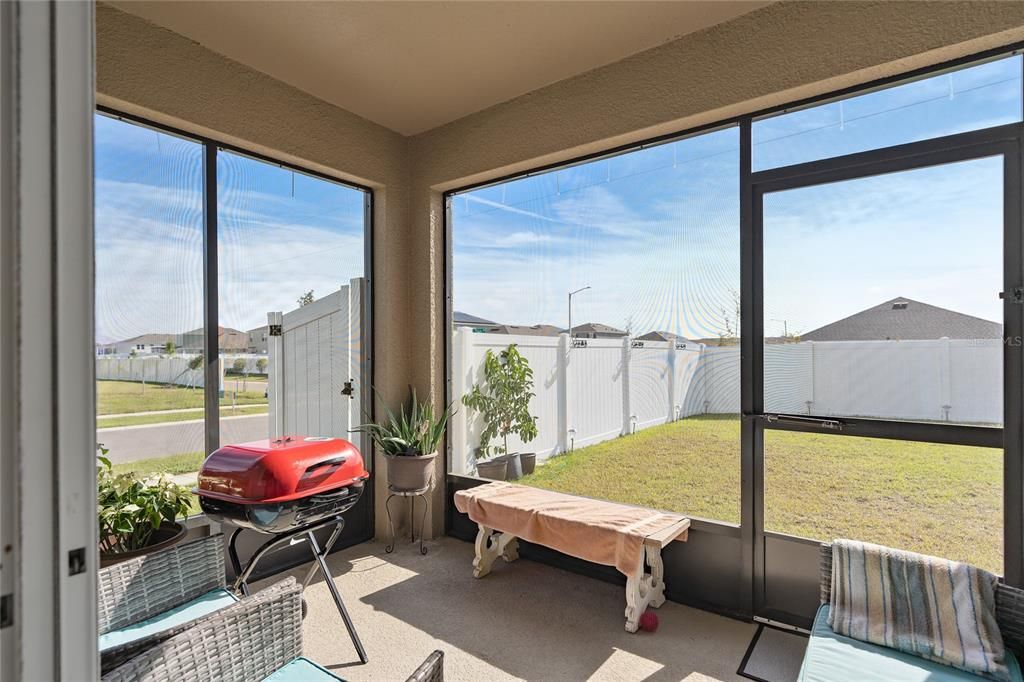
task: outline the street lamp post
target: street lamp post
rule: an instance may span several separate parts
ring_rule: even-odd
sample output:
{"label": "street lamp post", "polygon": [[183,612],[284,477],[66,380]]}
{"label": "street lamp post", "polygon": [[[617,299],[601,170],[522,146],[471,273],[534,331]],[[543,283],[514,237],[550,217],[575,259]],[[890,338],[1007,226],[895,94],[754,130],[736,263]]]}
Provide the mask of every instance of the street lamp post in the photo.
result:
{"label": "street lamp post", "polygon": [[574,295],[591,288],[592,287],[588,285],[574,291],[570,291],[568,294],[568,332],[570,340],[570,349],[572,346],[572,333],[573,329],[572,318],[572,298]]}

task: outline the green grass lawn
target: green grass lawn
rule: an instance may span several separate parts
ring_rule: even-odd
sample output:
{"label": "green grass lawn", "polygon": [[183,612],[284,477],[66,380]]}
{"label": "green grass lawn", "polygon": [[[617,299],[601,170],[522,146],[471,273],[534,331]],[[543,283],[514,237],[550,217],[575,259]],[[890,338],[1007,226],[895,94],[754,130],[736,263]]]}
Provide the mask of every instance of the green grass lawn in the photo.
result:
{"label": "green grass lawn", "polygon": [[[98,417],[97,422],[97,428],[106,428],[137,425],[195,420],[203,420],[203,413],[201,407],[187,412],[173,412],[111,417]],[[257,414],[266,414],[269,409],[267,405],[247,405],[234,408],[227,406],[220,406],[220,417],[243,416]]]}
{"label": "green grass lawn", "polygon": [[131,472],[143,477],[163,473],[171,475],[188,473],[197,471],[206,457],[202,451],[183,453],[157,458],[113,464],[114,473],[126,473]]}
{"label": "green grass lawn", "polygon": [[[967,561],[1002,574],[1002,450],[995,449],[768,430],[765,435],[765,524],[766,530],[825,540],[848,537]],[[693,417],[553,457],[521,483],[569,493],[683,513],[693,516],[738,523],[740,506],[740,421],[730,416]]]}
{"label": "green grass lawn", "polygon": [[[100,380],[97,384],[97,414],[102,415],[191,408],[202,408],[204,404],[204,393],[202,388],[191,388],[149,383]],[[236,395],[234,404],[241,405],[266,404],[267,400],[262,389],[240,392]],[[232,405],[232,399],[229,394],[220,400],[221,405]]]}

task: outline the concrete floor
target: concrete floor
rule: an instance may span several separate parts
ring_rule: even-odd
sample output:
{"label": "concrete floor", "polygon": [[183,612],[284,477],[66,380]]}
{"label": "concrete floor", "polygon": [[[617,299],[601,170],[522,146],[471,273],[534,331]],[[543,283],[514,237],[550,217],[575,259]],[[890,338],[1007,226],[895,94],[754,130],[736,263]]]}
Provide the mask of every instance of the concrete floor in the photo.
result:
{"label": "concrete floor", "polygon": [[[305,655],[349,681],[403,681],[434,648],[444,650],[446,681],[546,680],[613,680],[617,681],[737,680],[735,673],[756,626],[668,602],[658,610],[660,629],[655,633],[628,634],[623,627],[624,593],[621,588],[523,559],[509,565],[499,560],[491,574],[480,581],[472,578],[473,545],[447,537],[429,544],[430,554],[421,557],[414,546],[401,541],[393,554],[385,554],[382,544],[367,543],[334,554],[329,561],[339,587],[369,655],[370,663],[360,666],[322,577],[315,580],[305,592],[309,610],[304,625]],[[301,578],[302,568],[289,573]]]}

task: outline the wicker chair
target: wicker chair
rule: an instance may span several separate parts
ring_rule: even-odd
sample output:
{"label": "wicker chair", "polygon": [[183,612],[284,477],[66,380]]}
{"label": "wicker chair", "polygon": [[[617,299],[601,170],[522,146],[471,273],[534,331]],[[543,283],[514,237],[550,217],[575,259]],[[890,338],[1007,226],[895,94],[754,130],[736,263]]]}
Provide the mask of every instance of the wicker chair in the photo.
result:
{"label": "wicker chair", "polygon": [[[225,589],[224,551],[222,534],[215,534],[101,569],[98,576],[98,601],[101,660],[103,670],[109,670],[150,647],[186,629],[197,620],[238,600]],[[175,615],[171,618],[160,618],[169,612]]]}
{"label": "wicker chair", "polygon": [[443,672],[444,653],[440,650],[435,650],[413,673],[405,682],[443,682],[444,677]]}
{"label": "wicker chair", "polygon": [[[1024,659],[1024,591],[1001,583],[997,585],[995,592],[996,611],[995,616],[1005,647],[1020,659]],[[830,603],[832,578],[832,543],[822,543],[820,547],[819,557],[820,573],[820,599],[823,604]]]}
{"label": "wicker chair", "polygon": [[177,682],[181,680],[231,680],[235,682],[260,682],[296,663],[307,664],[317,677],[300,673],[292,679],[340,679],[312,663],[300,658],[302,650],[301,586],[292,578],[287,578],[235,604],[199,620],[186,630],[156,645],[103,676],[103,682]]}

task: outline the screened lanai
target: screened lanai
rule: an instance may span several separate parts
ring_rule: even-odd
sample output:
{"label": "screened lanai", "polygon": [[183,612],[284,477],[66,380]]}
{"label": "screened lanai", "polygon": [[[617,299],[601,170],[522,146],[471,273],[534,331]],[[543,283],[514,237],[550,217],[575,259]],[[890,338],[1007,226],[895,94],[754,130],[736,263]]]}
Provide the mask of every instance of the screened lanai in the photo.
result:
{"label": "screened lanai", "polygon": [[2,5],[4,96],[4,185],[3,319],[15,333],[3,359],[3,491],[2,678],[27,679],[661,680],[1019,679],[1024,642],[1024,252],[1021,167],[1024,149],[1024,4],[1013,2],[599,2],[595,3],[13,2]]}

